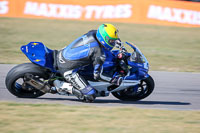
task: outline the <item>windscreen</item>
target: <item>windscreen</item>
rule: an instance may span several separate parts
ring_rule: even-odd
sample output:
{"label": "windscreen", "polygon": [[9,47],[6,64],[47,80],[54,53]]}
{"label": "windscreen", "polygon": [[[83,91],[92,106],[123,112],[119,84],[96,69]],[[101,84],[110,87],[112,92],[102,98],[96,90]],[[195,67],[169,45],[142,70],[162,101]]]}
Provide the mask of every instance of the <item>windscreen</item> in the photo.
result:
{"label": "windscreen", "polygon": [[145,63],[145,59],[143,57],[139,52],[140,51],[135,50],[137,51],[132,52],[130,57],[130,61],[137,63]]}

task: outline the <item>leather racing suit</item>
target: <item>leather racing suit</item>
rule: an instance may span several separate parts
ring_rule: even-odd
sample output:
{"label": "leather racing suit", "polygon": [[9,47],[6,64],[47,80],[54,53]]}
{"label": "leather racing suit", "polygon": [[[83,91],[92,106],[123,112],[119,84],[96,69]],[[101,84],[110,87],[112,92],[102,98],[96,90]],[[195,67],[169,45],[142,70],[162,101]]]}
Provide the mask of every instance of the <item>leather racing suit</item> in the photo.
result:
{"label": "leather racing suit", "polygon": [[78,71],[81,67],[93,64],[94,68],[94,77],[97,81],[100,78],[99,75],[101,71],[102,67],[103,64],[106,58],[104,51],[107,49],[103,48],[96,38],[96,30],[92,30],[78,38],[66,47],[58,52],[57,59],[58,70],[59,70],[62,75],[63,75],[67,82],[70,82],[74,88],[68,91],[75,95],[81,100],[83,95],[95,95],[95,91],[83,77],[78,74]]}

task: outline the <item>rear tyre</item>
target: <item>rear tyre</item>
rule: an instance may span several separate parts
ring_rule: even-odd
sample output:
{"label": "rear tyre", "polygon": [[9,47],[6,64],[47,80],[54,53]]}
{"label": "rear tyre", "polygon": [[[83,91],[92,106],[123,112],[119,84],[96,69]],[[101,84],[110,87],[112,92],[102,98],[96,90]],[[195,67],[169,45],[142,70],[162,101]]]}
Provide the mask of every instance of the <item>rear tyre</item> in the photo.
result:
{"label": "rear tyre", "polygon": [[39,79],[42,80],[48,79],[48,76],[47,76],[42,68],[32,63],[24,63],[26,64],[21,64],[16,66],[9,71],[6,77],[5,84],[6,82],[6,86],[10,93],[11,93],[16,96],[20,98],[36,98],[40,96],[44,95],[44,93],[37,89],[29,85],[29,87],[27,84],[26,88],[22,87],[22,86],[24,82],[24,75],[28,73],[33,75]]}
{"label": "rear tyre", "polygon": [[138,85],[133,87],[130,87],[121,91],[111,93],[115,96],[115,97],[121,100],[126,101],[137,101],[145,98],[150,95],[153,91],[154,90],[154,86],[155,86],[153,78],[150,75],[149,77],[141,81],[142,82]]}

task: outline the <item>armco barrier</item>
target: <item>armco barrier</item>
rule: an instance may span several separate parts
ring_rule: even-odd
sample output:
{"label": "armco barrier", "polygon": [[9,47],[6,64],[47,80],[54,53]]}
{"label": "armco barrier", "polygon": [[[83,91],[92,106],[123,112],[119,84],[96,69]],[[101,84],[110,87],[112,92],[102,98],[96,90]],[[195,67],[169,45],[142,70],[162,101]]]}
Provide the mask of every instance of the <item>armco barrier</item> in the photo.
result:
{"label": "armco barrier", "polygon": [[181,26],[196,27],[200,27],[200,3],[186,2],[181,1],[165,0],[112,0],[114,1],[108,0],[102,0],[98,1],[92,0],[0,0],[0,17],[12,17],[35,18],[65,19],[85,20],[96,21],[110,21],[119,22],[138,23],[149,24],[170,25]]}

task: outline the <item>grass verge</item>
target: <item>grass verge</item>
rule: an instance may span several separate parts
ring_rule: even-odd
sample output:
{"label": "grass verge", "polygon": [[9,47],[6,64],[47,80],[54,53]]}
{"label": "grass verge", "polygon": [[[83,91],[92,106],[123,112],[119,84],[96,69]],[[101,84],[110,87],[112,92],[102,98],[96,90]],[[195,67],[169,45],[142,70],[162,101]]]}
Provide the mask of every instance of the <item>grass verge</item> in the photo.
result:
{"label": "grass verge", "polygon": [[68,106],[56,104],[24,104],[20,103],[0,102],[0,129],[2,133],[81,133],[122,133],[131,133],[135,132],[142,133],[198,133],[200,130],[200,111],[172,111],[153,109],[142,109],[130,107],[105,107],[83,106]]}
{"label": "grass verge", "polygon": [[[151,70],[178,71],[195,72],[200,72],[200,56],[199,52],[200,48],[200,28],[169,27],[165,26],[143,25],[139,24],[112,23],[117,26],[120,32],[120,37],[122,41],[127,41],[132,42],[139,46],[141,50],[146,56],[150,63]],[[73,40],[87,32],[91,29],[96,29],[103,22],[70,21],[64,20],[33,19],[11,18],[0,18],[0,63],[15,63],[13,64],[23,63],[28,61],[25,56],[21,53],[20,48],[21,45],[25,45],[31,41],[39,41],[43,42],[46,46],[52,49],[60,49],[66,46],[73,41]]]}

